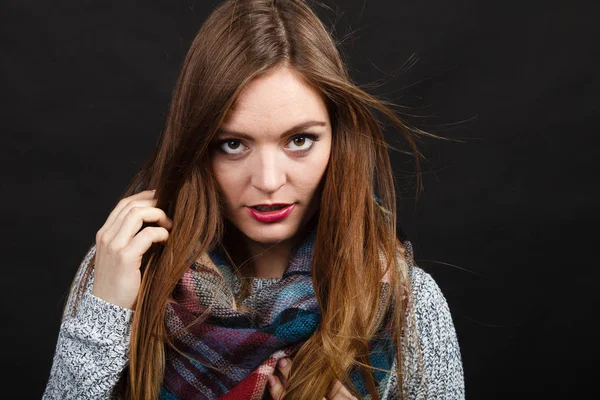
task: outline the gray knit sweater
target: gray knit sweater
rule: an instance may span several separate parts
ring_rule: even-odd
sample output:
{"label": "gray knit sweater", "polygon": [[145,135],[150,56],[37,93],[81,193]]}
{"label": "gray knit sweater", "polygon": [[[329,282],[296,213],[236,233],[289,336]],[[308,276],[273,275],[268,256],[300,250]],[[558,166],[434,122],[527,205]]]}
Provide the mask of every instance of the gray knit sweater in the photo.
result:
{"label": "gray knit sweater", "polygon": [[[93,399],[119,399],[112,393],[128,361],[129,342],[133,311],[108,303],[92,294],[93,270],[87,288],[79,303],[76,315],[71,317],[75,297],[72,290],[69,295],[63,320],[61,324],[49,379],[42,400]],[[407,320],[409,330],[416,324],[419,343],[409,340],[403,344],[404,358],[404,375],[403,382],[406,399],[464,399],[465,395],[463,371],[460,351],[451,315],[445,298],[431,275],[409,261],[409,270],[415,307],[414,318]],[[393,374],[380,390],[383,399],[397,399],[397,375]],[[84,258],[76,274],[75,283],[79,282],[95,251],[93,245]],[[277,280],[256,278],[253,283],[253,292]],[[407,248],[412,255],[412,249],[409,241]],[[423,359],[419,364],[419,353]]]}

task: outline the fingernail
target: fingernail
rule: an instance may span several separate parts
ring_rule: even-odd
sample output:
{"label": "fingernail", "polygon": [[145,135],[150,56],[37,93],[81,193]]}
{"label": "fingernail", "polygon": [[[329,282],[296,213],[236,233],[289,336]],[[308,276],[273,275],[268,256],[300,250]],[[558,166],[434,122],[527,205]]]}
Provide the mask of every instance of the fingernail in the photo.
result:
{"label": "fingernail", "polygon": [[270,386],[273,387],[275,384],[275,377],[272,375],[268,375],[268,381]]}
{"label": "fingernail", "polygon": [[282,358],[278,361],[278,365],[283,368],[284,367],[288,364],[288,362],[286,358]]}

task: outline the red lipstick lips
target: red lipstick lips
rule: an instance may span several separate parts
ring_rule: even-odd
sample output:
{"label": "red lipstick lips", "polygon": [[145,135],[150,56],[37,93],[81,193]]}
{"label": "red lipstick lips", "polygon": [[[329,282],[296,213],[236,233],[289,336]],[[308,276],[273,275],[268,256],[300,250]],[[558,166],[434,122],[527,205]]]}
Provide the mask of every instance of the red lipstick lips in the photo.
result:
{"label": "red lipstick lips", "polygon": [[[247,207],[250,213],[254,218],[260,222],[269,223],[279,221],[287,217],[291,213],[295,206],[295,203],[289,204],[278,203],[274,204],[262,204],[250,207]],[[283,207],[279,209],[271,210],[263,209],[261,212],[260,208],[277,207],[275,206]]]}

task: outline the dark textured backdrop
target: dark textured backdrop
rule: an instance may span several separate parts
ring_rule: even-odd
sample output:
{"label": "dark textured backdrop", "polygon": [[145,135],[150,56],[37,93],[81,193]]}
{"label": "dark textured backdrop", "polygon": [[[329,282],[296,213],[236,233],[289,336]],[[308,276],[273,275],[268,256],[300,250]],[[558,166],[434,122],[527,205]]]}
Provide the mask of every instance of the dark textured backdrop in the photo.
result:
{"label": "dark textured backdrop", "polygon": [[[361,84],[385,81],[371,91],[410,108],[411,123],[456,141],[425,140],[420,147],[430,162],[424,166],[425,190],[416,204],[408,175],[413,169],[396,153],[392,153],[400,188],[399,222],[415,246],[417,262],[436,279],[449,302],[462,351],[468,399],[564,397],[574,399],[592,387],[598,372],[595,320],[598,271],[591,252],[597,247],[594,227],[598,222],[597,170],[593,161],[600,84],[597,71],[599,28],[591,2],[523,1],[490,2],[471,0],[326,1],[335,11],[317,11],[340,39],[353,32],[342,44],[353,78]],[[152,149],[163,126],[171,91],[189,43],[216,1],[41,1],[13,0],[0,5],[2,130],[5,143],[0,149],[2,170],[3,264],[0,286],[2,295],[3,397],[40,398],[50,369],[63,301],[75,270],[129,179]]]}

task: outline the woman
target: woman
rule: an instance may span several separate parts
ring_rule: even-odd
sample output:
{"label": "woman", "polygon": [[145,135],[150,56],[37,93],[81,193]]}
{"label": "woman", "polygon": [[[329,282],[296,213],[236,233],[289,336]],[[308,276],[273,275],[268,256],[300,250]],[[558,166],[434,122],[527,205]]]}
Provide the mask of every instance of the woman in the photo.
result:
{"label": "woman", "polygon": [[353,85],[332,39],[315,14],[300,0],[232,0],[222,3],[205,22],[191,45],[175,89],[166,125],[156,149],[108,217],[77,272],[65,310],[45,399],[85,398],[170,399],[259,399],[263,398],[328,399],[464,398],[464,385],[460,353],[447,303],[432,277],[414,265],[410,242],[397,240],[394,183],[386,146],[374,109],[388,117],[403,134],[419,162],[413,134],[423,132],[408,129],[387,105]]}

